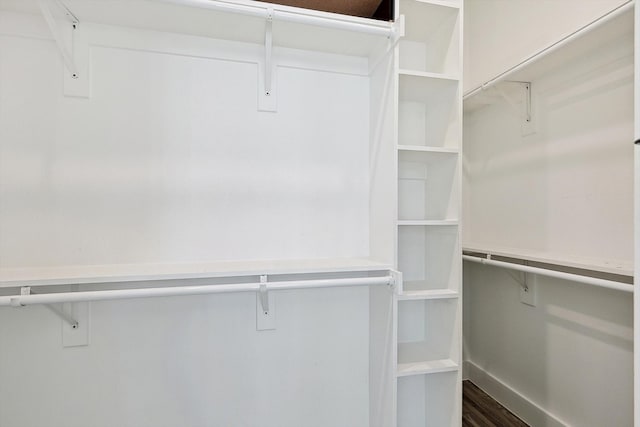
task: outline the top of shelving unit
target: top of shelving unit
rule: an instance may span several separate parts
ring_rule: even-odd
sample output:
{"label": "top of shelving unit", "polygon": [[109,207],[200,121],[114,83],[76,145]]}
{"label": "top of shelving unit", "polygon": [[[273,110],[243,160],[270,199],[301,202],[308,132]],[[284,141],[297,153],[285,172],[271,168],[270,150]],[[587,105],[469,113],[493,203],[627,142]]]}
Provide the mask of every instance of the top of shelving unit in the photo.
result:
{"label": "top of shelving unit", "polygon": [[528,261],[565,267],[599,272],[627,276],[633,276],[633,263],[630,261],[597,259],[581,257],[573,257],[549,252],[512,248],[489,246],[474,244],[465,244],[462,251],[469,252],[488,254],[501,257],[517,259]]}
{"label": "top of shelving unit", "polygon": [[530,82],[565,64],[569,64],[576,59],[596,49],[628,35],[632,35],[634,27],[633,10],[634,1],[630,0],[617,8],[552,44],[538,51],[512,67],[500,73],[483,84],[466,92],[463,100],[468,101],[476,95],[480,94],[485,89],[505,80]]}
{"label": "top of shelving unit", "polygon": [[340,258],[336,259],[233,261],[202,263],[164,264],[132,264],[54,267],[14,269],[0,269],[0,288],[23,286],[40,286],[103,283],[119,283],[162,280],[201,279],[224,277],[233,277],[282,274],[296,274],[366,272],[390,270],[391,266],[366,258]]}
{"label": "top of shelving unit", "polygon": [[[273,46],[310,50],[356,56],[367,56],[389,37],[393,30],[393,23],[371,19],[285,6],[254,1],[237,0],[60,0],[81,22],[85,22],[164,32],[168,32],[244,42],[262,44],[265,38],[265,23],[270,12],[273,20]],[[36,0],[0,0],[0,10],[39,14],[39,8]]]}

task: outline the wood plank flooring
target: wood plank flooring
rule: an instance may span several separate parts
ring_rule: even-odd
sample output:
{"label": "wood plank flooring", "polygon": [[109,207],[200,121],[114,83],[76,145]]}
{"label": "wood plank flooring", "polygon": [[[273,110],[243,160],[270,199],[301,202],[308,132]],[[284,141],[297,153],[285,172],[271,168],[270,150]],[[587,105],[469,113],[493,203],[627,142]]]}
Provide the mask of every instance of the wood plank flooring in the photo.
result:
{"label": "wood plank flooring", "polygon": [[463,382],[463,394],[462,427],[530,427],[471,382],[467,380]]}

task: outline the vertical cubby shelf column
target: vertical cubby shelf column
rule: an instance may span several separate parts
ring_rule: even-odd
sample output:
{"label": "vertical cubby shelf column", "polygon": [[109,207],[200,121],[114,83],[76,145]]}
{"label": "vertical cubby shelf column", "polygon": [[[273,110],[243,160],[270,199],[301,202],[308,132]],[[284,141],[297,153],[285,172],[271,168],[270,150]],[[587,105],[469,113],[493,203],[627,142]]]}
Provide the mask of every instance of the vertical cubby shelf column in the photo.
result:
{"label": "vertical cubby shelf column", "polygon": [[461,355],[462,351],[461,296],[461,249],[459,224],[461,200],[461,131],[462,105],[461,80],[462,0],[399,0],[399,13],[405,16],[405,36],[398,45],[396,66],[397,80],[397,183],[398,187],[396,263],[403,276],[403,285],[395,297],[396,321],[396,422],[398,427],[429,426],[459,426],[461,422]]}

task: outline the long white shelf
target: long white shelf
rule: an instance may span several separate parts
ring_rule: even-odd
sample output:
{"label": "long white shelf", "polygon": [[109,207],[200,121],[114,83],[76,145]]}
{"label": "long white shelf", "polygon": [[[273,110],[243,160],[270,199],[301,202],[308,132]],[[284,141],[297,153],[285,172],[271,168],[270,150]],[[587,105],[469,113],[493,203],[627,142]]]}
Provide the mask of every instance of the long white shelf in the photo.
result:
{"label": "long white shelf", "polygon": [[389,270],[389,265],[364,258],[341,258],[336,259],[288,260],[265,260],[170,264],[131,264],[76,266],[46,267],[38,268],[0,269],[0,288],[24,286],[43,286],[76,284],[117,283],[166,280],[219,278],[220,277],[317,273],[371,272]]}
{"label": "long white shelf", "polygon": [[424,146],[402,145],[398,145],[397,148],[399,151],[408,152],[424,153],[445,154],[459,154],[460,150],[458,148],[440,147]]}
{"label": "long white shelf", "polygon": [[399,75],[404,76],[408,76],[429,79],[435,79],[452,81],[456,82],[460,80],[459,76],[447,74],[429,72],[414,70],[404,69],[400,69],[398,72]]}
{"label": "long white shelf", "polygon": [[459,222],[454,219],[448,219],[446,220],[401,220],[397,221],[398,226],[457,226]]}
{"label": "long white shelf", "polygon": [[549,252],[491,246],[487,246],[476,244],[463,244],[463,251],[485,254],[528,261],[565,267],[599,272],[627,276],[633,276],[633,261],[599,259],[580,257],[573,257],[561,254],[556,254]]}
{"label": "long white shelf", "polygon": [[[284,47],[358,56],[368,56],[392,35],[394,30],[393,23],[384,21],[246,0],[146,0],[124,1],[84,0],[63,0],[63,4],[83,23],[93,23],[191,35],[259,44],[264,44],[266,19],[270,15],[275,23],[273,27],[273,47]],[[0,10],[40,14],[37,0],[0,0]]]}
{"label": "long white shelf", "polygon": [[500,73],[484,83],[466,92],[462,98],[466,101],[490,87],[505,80],[518,81],[531,81],[561,65],[570,63],[579,57],[597,48],[627,35],[632,37],[634,28],[633,19],[633,12],[634,0],[630,0],[625,3],[587,25],[586,25],[556,42],[536,52],[519,63]]}
{"label": "long white shelf", "polygon": [[399,377],[415,375],[419,375],[457,371],[460,366],[450,359],[443,359],[441,360],[437,360],[421,362],[408,363],[398,364],[396,376]]}
{"label": "long white shelf", "polygon": [[398,300],[420,300],[443,299],[451,299],[459,297],[459,292],[447,289],[438,289],[436,290],[419,290],[405,291],[397,296]]}

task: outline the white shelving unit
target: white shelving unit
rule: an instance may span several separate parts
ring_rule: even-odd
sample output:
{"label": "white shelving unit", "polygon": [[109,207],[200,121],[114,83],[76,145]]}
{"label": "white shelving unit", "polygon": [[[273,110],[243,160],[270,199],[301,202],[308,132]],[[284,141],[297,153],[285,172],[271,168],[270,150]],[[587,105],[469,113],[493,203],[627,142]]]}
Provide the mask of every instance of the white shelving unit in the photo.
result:
{"label": "white shelving unit", "polygon": [[396,364],[397,412],[397,427],[430,426],[458,426],[461,422],[461,253],[459,221],[460,215],[461,155],[461,39],[462,1],[442,1],[400,0],[399,13],[405,16],[405,36],[398,46],[397,154],[398,168],[397,251],[396,256],[398,269],[403,275],[403,286],[395,299],[397,314],[397,341]]}
{"label": "white shelving unit", "polygon": [[[43,2],[55,11],[56,24],[50,28],[42,18],[38,1],[0,0],[0,36],[7,36],[6,64],[0,71],[17,84],[0,97],[0,107],[14,114],[10,102],[37,105],[33,128],[43,130],[22,142],[25,132],[11,126],[1,148],[8,158],[2,190],[12,208],[0,218],[6,244],[0,250],[0,296],[14,295],[22,287],[37,287],[36,292],[66,293],[207,285],[261,284],[267,275],[283,281],[388,277],[394,267],[403,273],[405,282],[369,288],[367,305],[369,353],[368,366],[369,421],[372,427],[457,426],[461,419],[461,267],[460,232],[462,0],[399,0],[395,7],[397,23],[404,14],[407,34],[395,45],[401,27],[393,23],[241,0],[143,0],[116,2],[97,0],[62,0],[74,17],[56,8],[60,1]],[[29,63],[27,76],[17,65]],[[28,161],[42,154],[41,164]],[[53,77],[40,75],[50,68]]]}

